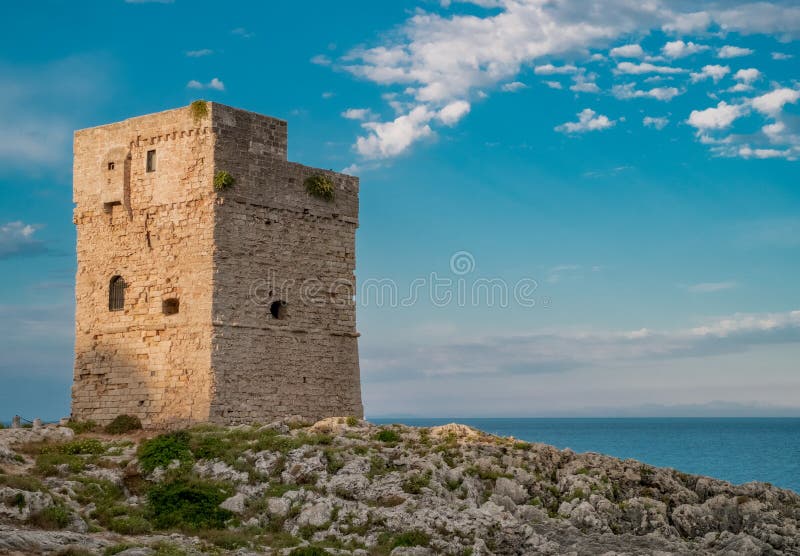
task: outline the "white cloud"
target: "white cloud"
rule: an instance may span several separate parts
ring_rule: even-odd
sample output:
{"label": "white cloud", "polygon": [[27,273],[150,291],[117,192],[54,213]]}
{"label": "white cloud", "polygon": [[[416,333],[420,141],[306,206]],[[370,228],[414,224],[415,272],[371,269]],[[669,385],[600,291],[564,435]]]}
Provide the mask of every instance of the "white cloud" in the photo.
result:
{"label": "white cloud", "polygon": [[629,44],[617,47],[610,49],[609,55],[613,57],[632,58],[642,58],[645,54],[642,48],[639,44]]}
{"label": "white cloud", "polygon": [[549,88],[556,89],[563,89],[563,85],[560,82],[556,81],[544,81],[543,83],[549,87]]}
{"label": "white cloud", "polygon": [[573,76],[574,83],[570,88],[573,92],[586,93],[599,93],[601,88],[594,82],[597,76],[593,73],[587,74],[583,71]]}
{"label": "white cloud", "polygon": [[329,99],[334,97],[335,95],[335,93],[331,91],[323,91],[325,92],[321,93],[321,97],[324,99]]}
{"label": "white cloud", "polygon": [[695,284],[691,285],[686,288],[690,293],[712,293],[732,289],[737,287],[737,283],[732,281],[725,281],[723,282],[708,282]]}
{"label": "white cloud", "polygon": [[716,83],[731,71],[729,66],[713,65],[706,65],[702,67],[701,72],[691,72],[690,77],[692,82],[696,82],[711,78]]}
{"label": "white cloud", "polygon": [[773,52],[772,51],[771,56],[773,60],[785,60],[792,59],[793,55],[792,54],[777,52]]}
{"label": "white cloud", "polygon": [[754,158],[761,159],[776,158],[797,159],[800,154],[796,150],[790,149],[783,149],[783,150],[767,148],[758,148],[754,149],[747,145],[744,145],[738,149],[738,155],[744,158]]}
{"label": "white cloud", "polygon": [[660,66],[647,62],[639,63],[637,64],[629,62],[620,62],[617,66],[614,72],[620,74],[640,74],[653,73],[674,74],[686,72],[686,70],[682,68],[678,68],[670,66]]}
{"label": "white cloud", "polygon": [[621,99],[644,98],[653,98],[662,101],[669,101],[676,96],[681,94],[680,90],[675,87],[659,87],[646,90],[639,90],[635,89],[635,84],[629,83],[622,85],[615,85],[612,89],[612,94],[617,98]]}
{"label": "white cloud", "polygon": [[669,119],[666,117],[655,117],[645,116],[642,123],[646,127],[651,127],[660,130],[667,126],[669,123]]}
{"label": "white cloud", "polygon": [[699,131],[724,129],[728,127],[739,117],[744,113],[742,105],[732,105],[722,101],[714,108],[710,108],[703,110],[694,110],[691,112],[687,123],[695,128]]}
{"label": "white cloud", "polygon": [[447,105],[439,111],[436,117],[443,123],[448,126],[453,126],[470,111],[470,103],[462,100],[458,100]]}
{"label": "white cloud", "polygon": [[614,126],[616,122],[603,115],[597,115],[594,110],[587,108],[578,113],[578,122],[567,122],[554,128],[556,131],[569,134],[574,133],[582,133],[590,131],[596,131],[606,129]]}
{"label": "white cloud", "polygon": [[756,97],[751,100],[751,104],[755,110],[767,115],[775,117],[782,110],[784,105],[788,103],[793,104],[800,98],[800,91],[788,88],[779,88],[760,96]]}
{"label": "white cloud", "polygon": [[760,78],[761,73],[758,69],[754,68],[750,68],[746,69],[741,69],[736,72],[733,77],[737,80],[748,84]]}
{"label": "white cloud", "polygon": [[214,77],[207,83],[203,83],[197,80],[191,80],[186,84],[187,88],[196,89],[209,89],[221,91],[224,91],[225,89],[224,83],[216,77]]}
{"label": "white cloud", "polygon": [[578,72],[578,67],[569,64],[560,66],[555,66],[552,64],[545,64],[534,67],[534,73],[538,75],[568,74]]}
{"label": "white cloud", "polygon": [[709,49],[709,47],[705,45],[701,45],[690,41],[685,43],[683,40],[669,41],[662,48],[662,52],[667,58],[675,59],[685,57]]}
{"label": "white cloud", "polygon": [[351,108],[342,112],[341,116],[347,119],[356,120],[370,120],[375,118],[376,116],[371,109],[367,108]]}
{"label": "white cloud", "polygon": [[424,106],[418,106],[407,114],[399,116],[390,122],[368,122],[361,125],[370,132],[366,136],[358,137],[356,144],[356,148],[359,154],[369,159],[383,159],[396,156],[406,151],[414,141],[432,135],[432,130],[428,124],[435,114],[431,112]]}
{"label": "white cloud", "polygon": [[[703,11],[686,11],[686,4],[655,0],[633,3],[628,0],[608,0],[602,10],[592,9],[587,0],[568,2],[545,2],[537,0],[491,0],[495,9],[475,12],[415,10],[409,18],[390,33],[376,33],[381,39],[375,46],[353,48],[338,60],[336,67],[381,86],[391,87],[396,96],[387,101],[400,118],[421,107],[425,113],[434,114],[452,102],[484,97],[487,91],[500,90],[503,83],[522,81],[519,77],[524,69],[532,67],[537,75],[578,74],[576,59],[590,60],[597,51],[609,49],[624,37],[647,36],[649,30],[661,28],[670,32],[685,33],[691,30],[705,32],[715,24],[729,34],[776,33],[783,37],[800,35],[800,10],[784,5],[763,6],[736,0],[703,6]],[[642,63],[622,62],[614,69],[617,74],[656,74],[670,76],[685,74],[689,70],[649,61]],[[359,138],[362,148],[356,150],[384,157],[386,150],[362,147],[377,140],[369,134]],[[441,119],[430,117],[422,127],[412,126],[423,138]],[[592,81],[588,79],[573,85],[579,92],[593,90]],[[654,94],[664,98],[672,92],[667,88]],[[483,4],[485,0],[464,0],[472,4]],[[394,125],[394,120],[386,122],[385,132]],[[683,50],[696,50],[688,41]]]}
{"label": "white cloud", "polygon": [[753,53],[752,49],[729,45],[726,45],[718,49],[717,54],[718,58],[729,58],[740,57],[749,55]]}
{"label": "white cloud", "polygon": [[518,81],[512,81],[514,82],[507,83],[502,85],[501,89],[506,92],[515,92],[519,91],[528,87],[525,83]]}

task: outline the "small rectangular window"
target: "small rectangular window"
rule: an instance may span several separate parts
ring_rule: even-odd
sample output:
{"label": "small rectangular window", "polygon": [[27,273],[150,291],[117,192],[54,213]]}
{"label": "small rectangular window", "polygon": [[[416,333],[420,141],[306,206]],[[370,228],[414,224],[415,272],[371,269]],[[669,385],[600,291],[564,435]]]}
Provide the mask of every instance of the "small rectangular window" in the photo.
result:
{"label": "small rectangular window", "polygon": [[156,168],[156,150],[148,150],[146,158],[146,172],[154,172]]}
{"label": "small rectangular window", "polygon": [[109,171],[114,170],[115,166],[115,163],[113,162],[108,162],[108,169]]}

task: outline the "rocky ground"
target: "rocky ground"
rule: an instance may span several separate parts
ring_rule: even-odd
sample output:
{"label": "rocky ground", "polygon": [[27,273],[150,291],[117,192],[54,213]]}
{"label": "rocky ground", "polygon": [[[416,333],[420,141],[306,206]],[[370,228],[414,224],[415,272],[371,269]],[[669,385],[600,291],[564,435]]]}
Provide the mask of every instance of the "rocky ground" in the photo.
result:
{"label": "rocky ground", "polygon": [[490,436],[462,425],[422,428],[374,425],[352,418],[328,419],[309,426],[294,418],[260,427],[200,427],[158,436],[139,431],[118,435],[83,431],[87,426],[0,430],[0,553],[84,555],[277,554],[310,555],[321,554],[402,555],[447,554],[800,554],[800,495],[762,483],[739,485],[591,453],[580,454],[543,445]]}

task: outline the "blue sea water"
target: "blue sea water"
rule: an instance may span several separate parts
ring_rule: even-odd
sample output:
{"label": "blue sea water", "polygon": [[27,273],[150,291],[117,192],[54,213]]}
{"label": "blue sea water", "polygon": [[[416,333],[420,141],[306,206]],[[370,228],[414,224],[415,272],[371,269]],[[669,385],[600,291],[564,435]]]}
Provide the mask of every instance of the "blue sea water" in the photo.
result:
{"label": "blue sea water", "polygon": [[433,426],[453,422],[463,423],[495,435],[512,436],[521,440],[546,443],[562,449],[569,448],[577,452],[597,452],[620,458],[632,458],[655,466],[670,467],[689,473],[703,475],[738,483],[761,481],[800,492],[800,418],[495,418],[383,418],[369,420],[377,424],[398,423],[416,426]]}

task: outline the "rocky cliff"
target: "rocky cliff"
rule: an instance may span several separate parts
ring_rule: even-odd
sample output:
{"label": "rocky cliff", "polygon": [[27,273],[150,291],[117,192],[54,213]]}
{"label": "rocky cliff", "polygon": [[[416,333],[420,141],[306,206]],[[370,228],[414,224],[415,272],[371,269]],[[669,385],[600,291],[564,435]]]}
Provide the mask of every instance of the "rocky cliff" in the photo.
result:
{"label": "rocky cliff", "polygon": [[375,426],[351,417],[306,424],[291,419],[258,427],[201,427],[157,436],[141,432],[113,435],[54,426],[0,431],[0,554],[118,554],[122,555],[237,554],[485,555],[509,554],[800,554],[800,495],[762,483],[738,485],[593,453],[578,454],[544,445],[491,436],[462,425],[435,427]]}

